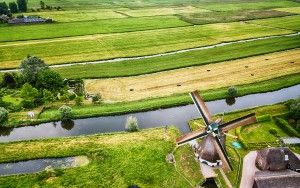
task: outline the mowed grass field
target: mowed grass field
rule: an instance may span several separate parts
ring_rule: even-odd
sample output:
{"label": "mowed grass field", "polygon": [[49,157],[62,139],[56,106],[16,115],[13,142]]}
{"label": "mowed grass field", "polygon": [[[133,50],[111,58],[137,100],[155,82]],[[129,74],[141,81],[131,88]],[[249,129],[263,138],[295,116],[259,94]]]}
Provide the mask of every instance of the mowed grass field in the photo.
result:
{"label": "mowed grass field", "polygon": [[116,78],[97,80],[85,80],[85,89],[87,93],[94,94],[100,93],[104,100],[113,101],[126,101],[139,100],[147,98],[166,96],[178,93],[186,93],[193,90],[206,90],[227,87],[234,85],[248,84],[286,75],[298,73],[300,74],[300,49],[281,52],[248,58],[214,64],[175,70],[152,74],[125,78]]}
{"label": "mowed grass field", "polygon": [[139,75],[163,71],[186,67],[203,65],[213,63],[252,56],[296,48],[300,48],[300,36],[294,36],[292,37],[282,37],[242,43],[238,43],[225,46],[219,46],[214,48],[175,54],[166,56],[149,58],[150,59],[131,60],[112,63],[81,65],[77,65],[66,67],[55,68],[63,77],[70,78],[104,78],[111,77],[130,76]]}
{"label": "mowed grass field", "polygon": [[177,27],[191,25],[187,23],[178,19],[177,17],[171,16],[162,17],[158,16],[159,17],[145,17],[137,18],[115,19],[97,20],[93,21],[79,22],[61,23],[49,24],[29,25],[14,26],[4,27],[0,27],[0,41],[13,41],[24,40],[39,39],[52,38],[65,37],[96,34],[107,33],[116,33],[155,29]]}
{"label": "mowed grass field", "polygon": [[260,37],[264,36],[279,35],[295,32],[291,30],[264,27],[264,26],[234,22],[235,23],[223,23],[193,26],[174,28],[133,32],[128,33],[108,34],[87,36],[68,38],[33,41],[17,42],[0,44],[0,68],[14,68],[19,66],[21,60],[29,54],[37,56],[43,59],[49,64],[58,64],[71,62],[90,61],[120,57],[140,56],[184,49],[215,44],[228,41],[232,41]]}

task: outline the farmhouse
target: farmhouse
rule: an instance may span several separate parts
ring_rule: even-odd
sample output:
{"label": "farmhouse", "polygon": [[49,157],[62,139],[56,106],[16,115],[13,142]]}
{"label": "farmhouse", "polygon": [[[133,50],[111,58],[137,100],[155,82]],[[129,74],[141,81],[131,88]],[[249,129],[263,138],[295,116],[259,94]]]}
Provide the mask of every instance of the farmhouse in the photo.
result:
{"label": "farmhouse", "polygon": [[46,19],[44,18],[29,16],[25,16],[21,18],[15,18],[8,20],[8,23],[11,24],[30,24],[45,23],[49,23],[53,22],[53,20],[49,18]]}
{"label": "farmhouse", "polygon": [[300,187],[300,172],[299,174],[300,167],[300,159],[292,152],[287,148],[268,148],[263,150],[257,151],[257,155],[255,163],[257,167],[260,171],[255,172],[254,178],[254,182],[253,187],[257,188],[268,187]]}

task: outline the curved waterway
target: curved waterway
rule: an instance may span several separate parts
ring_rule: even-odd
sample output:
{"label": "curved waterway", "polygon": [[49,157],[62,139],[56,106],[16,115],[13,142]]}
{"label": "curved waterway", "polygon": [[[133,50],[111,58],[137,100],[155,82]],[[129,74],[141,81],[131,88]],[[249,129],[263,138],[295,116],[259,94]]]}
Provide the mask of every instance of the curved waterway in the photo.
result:
{"label": "curved waterway", "polygon": [[[219,44],[205,46],[180,50],[163,53],[156,54],[150,55],[133,57],[123,58],[116,58],[112,59],[95,61],[85,62],[72,63],[55,65],[51,65],[49,66],[53,68],[58,67],[65,67],[77,65],[99,64],[105,63],[122,62],[120,61],[134,60],[147,59],[157,57],[172,55],[180,53],[183,53],[193,51],[197,51],[201,50],[214,48],[217,47],[224,46],[232,44],[249,42],[267,39],[282,37],[290,37],[300,35],[300,32],[295,33],[282,35],[280,35],[266,36],[262,37],[247,39],[240,40],[228,42],[218,43]],[[18,69],[10,69],[6,70],[0,70],[0,72],[9,72],[18,71]]]}
{"label": "curved waterway", "polygon": [[[172,125],[176,126],[183,133],[190,132],[187,123],[190,119],[201,117],[194,106],[195,105],[185,105],[187,106],[182,106],[146,112],[135,113],[116,116],[97,117],[93,118],[81,119],[74,120],[73,124],[63,124],[60,122],[56,122],[44,123],[39,125],[15,128],[0,128],[0,142],[6,142],[24,140],[47,138],[73,136],[94,134],[97,133],[103,133],[120,131],[124,131],[124,127],[127,117],[130,115],[137,117],[141,129]],[[247,95],[245,96],[236,98],[234,104],[228,105],[224,99],[212,101],[206,103],[209,109],[212,114],[220,113],[249,108],[264,105],[269,105],[285,101],[300,96],[300,84],[298,85],[271,92]]]}

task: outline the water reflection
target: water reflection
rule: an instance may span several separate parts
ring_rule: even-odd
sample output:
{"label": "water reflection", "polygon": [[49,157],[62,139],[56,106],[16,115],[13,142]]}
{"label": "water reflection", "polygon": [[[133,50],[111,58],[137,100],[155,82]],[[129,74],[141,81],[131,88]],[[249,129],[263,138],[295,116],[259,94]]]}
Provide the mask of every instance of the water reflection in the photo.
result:
{"label": "water reflection", "polygon": [[74,124],[75,124],[73,120],[66,120],[61,122],[61,127],[65,129],[66,130],[72,130],[74,128]]}
{"label": "water reflection", "polygon": [[235,104],[236,100],[235,97],[227,97],[229,98],[225,98],[227,99],[225,100],[227,105],[231,106]]}
{"label": "water reflection", "polygon": [[8,127],[4,127],[0,126],[0,136],[9,136],[11,132],[12,132],[14,128]]}

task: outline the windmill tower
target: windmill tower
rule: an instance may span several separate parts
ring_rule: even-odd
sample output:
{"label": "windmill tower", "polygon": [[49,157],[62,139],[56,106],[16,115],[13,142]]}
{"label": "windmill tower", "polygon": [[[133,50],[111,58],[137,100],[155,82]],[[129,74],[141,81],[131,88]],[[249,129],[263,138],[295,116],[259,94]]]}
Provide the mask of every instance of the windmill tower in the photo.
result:
{"label": "windmill tower", "polygon": [[203,100],[196,90],[190,93],[192,99],[194,103],[201,115],[205,123],[205,131],[199,130],[195,131],[187,134],[180,137],[176,140],[178,146],[182,145],[199,138],[203,138],[203,139],[199,146],[197,150],[200,162],[212,167],[220,167],[226,172],[233,170],[225,150],[225,145],[223,137],[228,131],[236,128],[242,126],[248,125],[256,122],[256,118],[254,113],[239,118],[226,123],[221,123],[221,120],[214,121],[211,114],[209,113],[208,109]]}

